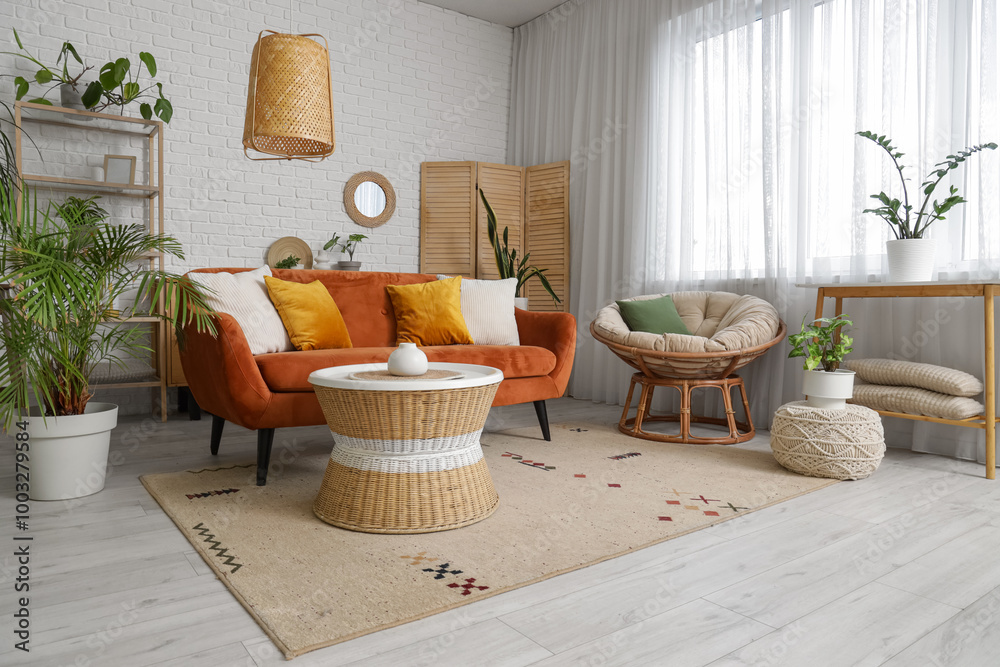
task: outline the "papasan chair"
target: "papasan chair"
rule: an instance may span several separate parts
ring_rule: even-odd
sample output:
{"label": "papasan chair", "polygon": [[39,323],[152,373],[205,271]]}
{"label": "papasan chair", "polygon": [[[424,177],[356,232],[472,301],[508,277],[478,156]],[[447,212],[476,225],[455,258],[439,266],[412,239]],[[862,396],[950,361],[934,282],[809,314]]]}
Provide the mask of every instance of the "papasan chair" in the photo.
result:
{"label": "papasan chair", "polygon": [[[626,363],[639,371],[633,375],[619,426],[620,431],[630,436],[663,442],[702,444],[735,444],[750,440],[755,434],[743,380],[735,372],[761,355],[784,338],[786,327],[773,306],[758,297],[722,292],[696,291],[670,294],[678,313],[692,335],[670,333],[656,334],[630,330],[616,302],[599,311],[590,328],[593,337],[605,345]],[[720,418],[691,414],[691,390],[700,387],[717,387],[722,391],[726,417]],[[680,393],[680,410],[678,414],[654,415],[650,411],[654,389],[662,386],[675,387]],[[711,424],[728,427],[729,435],[724,437],[699,437],[691,434],[691,423]],[[679,433],[675,435],[645,431],[642,425],[646,422],[679,422]],[[732,390],[735,386],[739,391],[747,421],[738,421],[733,407]],[[642,386],[635,417],[629,417],[631,403],[636,384]],[[663,293],[624,300],[631,301],[661,298]]]}

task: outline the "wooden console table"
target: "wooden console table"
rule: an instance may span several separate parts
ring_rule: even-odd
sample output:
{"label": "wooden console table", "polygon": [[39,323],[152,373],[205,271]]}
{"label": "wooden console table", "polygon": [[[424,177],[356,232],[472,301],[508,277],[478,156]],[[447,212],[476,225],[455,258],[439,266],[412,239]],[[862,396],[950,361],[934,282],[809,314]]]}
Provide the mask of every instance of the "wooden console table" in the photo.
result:
{"label": "wooden console table", "polygon": [[987,479],[996,479],[996,389],[994,340],[995,336],[994,297],[1000,295],[1000,284],[972,282],[958,283],[939,283],[840,284],[797,284],[798,287],[818,289],[816,308],[816,319],[823,317],[824,298],[835,298],[835,315],[841,314],[844,298],[963,297],[982,297],[984,302],[985,364],[985,414],[963,420],[953,420],[887,411],[878,411],[885,416],[983,429],[986,435],[985,462]]}

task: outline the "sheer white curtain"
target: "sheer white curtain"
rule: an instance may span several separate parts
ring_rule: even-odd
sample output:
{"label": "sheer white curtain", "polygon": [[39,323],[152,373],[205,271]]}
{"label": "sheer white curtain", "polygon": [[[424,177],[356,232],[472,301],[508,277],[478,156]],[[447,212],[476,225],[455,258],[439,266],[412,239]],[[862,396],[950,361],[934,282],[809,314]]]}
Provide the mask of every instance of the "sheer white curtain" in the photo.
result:
{"label": "sheer white curtain", "polygon": [[[884,242],[890,235],[885,224],[864,213],[870,193],[899,186],[878,147],[853,135],[864,128],[890,135],[904,153],[913,189],[946,154],[969,144],[999,140],[997,0],[715,0],[575,0],[515,31],[509,160],[524,165],[564,159],[571,160],[571,310],[580,321],[579,343],[570,394],[612,404],[623,402],[629,369],[590,338],[587,328],[597,310],[618,297],[690,289],[710,289],[755,294],[775,304],[791,329],[814,311],[815,291],[794,286],[804,281],[880,281],[885,273]],[[855,320],[856,356],[890,356],[946,365],[982,375],[982,304],[976,300],[849,301],[845,309]],[[1000,156],[990,152],[969,161],[951,180],[970,202],[931,227],[942,279],[996,279],[1000,253]],[[777,405],[799,397],[800,372],[781,346],[746,370],[755,422],[765,426]],[[894,443],[965,458],[982,458],[980,432],[897,421],[886,425]]]}

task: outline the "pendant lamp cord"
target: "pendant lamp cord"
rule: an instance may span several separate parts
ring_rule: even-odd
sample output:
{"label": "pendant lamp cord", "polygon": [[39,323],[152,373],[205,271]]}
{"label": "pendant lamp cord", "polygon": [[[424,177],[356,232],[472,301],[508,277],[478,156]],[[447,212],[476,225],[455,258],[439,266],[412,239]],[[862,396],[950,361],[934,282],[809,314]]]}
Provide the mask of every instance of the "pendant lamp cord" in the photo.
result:
{"label": "pendant lamp cord", "polygon": [[292,15],[293,17],[293,4],[294,0],[289,0],[289,23],[290,27],[289,32],[290,34],[294,33],[293,22]]}

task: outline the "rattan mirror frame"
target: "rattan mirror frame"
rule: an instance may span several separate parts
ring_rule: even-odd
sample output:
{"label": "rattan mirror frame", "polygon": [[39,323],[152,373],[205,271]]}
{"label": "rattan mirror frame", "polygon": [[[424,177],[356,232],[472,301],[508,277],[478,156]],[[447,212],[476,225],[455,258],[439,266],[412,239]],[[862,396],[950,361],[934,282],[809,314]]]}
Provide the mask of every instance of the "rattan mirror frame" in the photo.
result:
{"label": "rattan mirror frame", "polygon": [[[344,204],[350,218],[356,223],[364,227],[373,228],[383,225],[393,216],[396,206],[396,197],[394,189],[386,177],[375,171],[364,171],[356,174],[349,179],[344,190]],[[373,182],[381,188],[385,194],[386,204],[384,209],[379,216],[371,217],[364,215],[357,207],[355,201],[355,193],[358,187],[365,182]]]}

